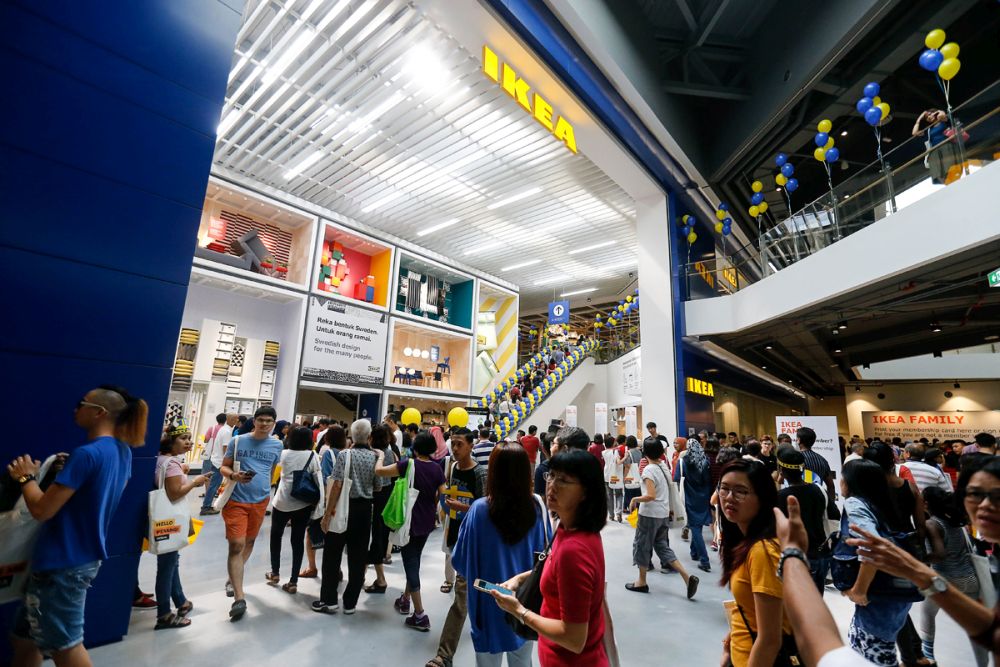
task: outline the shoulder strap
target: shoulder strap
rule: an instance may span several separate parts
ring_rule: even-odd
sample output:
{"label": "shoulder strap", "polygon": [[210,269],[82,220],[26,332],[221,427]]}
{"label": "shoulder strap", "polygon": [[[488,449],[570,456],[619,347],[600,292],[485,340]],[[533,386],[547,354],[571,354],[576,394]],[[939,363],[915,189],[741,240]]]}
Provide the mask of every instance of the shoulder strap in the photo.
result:
{"label": "shoulder strap", "polygon": [[746,628],[751,637],[752,642],[756,642],[757,634],[751,628],[749,624],[746,616],[740,605],[736,603],[737,608],[743,621]]}
{"label": "shoulder strap", "polygon": [[[737,602],[737,608],[748,632],[751,636],[752,642],[755,642],[757,637],[757,633],[753,631],[741,606]],[[749,558],[750,554],[748,550],[747,557],[742,566],[747,569],[748,580],[750,579],[749,564]],[[764,548],[764,552],[769,561],[773,561],[772,560],[765,544]],[[763,542],[767,540],[760,540]]]}
{"label": "shoulder strap", "polygon": [[348,448],[346,455],[344,473],[344,481],[349,480],[351,475],[352,450]]}
{"label": "shoulder strap", "polygon": [[315,455],[315,451],[310,451],[310,455],[302,469],[303,470],[308,470],[310,466]]}

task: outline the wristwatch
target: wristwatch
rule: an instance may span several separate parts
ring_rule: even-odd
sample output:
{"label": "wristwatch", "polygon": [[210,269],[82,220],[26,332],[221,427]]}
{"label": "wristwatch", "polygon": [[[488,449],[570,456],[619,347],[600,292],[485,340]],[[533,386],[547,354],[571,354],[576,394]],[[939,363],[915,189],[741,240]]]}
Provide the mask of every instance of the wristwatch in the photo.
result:
{"label": "wristwatch", "polygon": [[31,481],[37,480],[35,474],[27,474],[19,477],[17,481],[21,486]]}
{"label": "wristwatch", "polygon": [[924,598],[928,598],[934,595],[945,592],[948,588],[948,584],[946,580],[940,576],[936,575],[931,579],[930,585],[926,588],[918,591]]}
{"label": "wristwatch", "polygon": [[779,561],[776,574],[780,580],[783,576],[783,569],[786,559],[793,558],[801,560],[805,565],[807,569],[811,566],[810,565],[806,555],[801,549],[793,547],[788,547],[783,550]]}

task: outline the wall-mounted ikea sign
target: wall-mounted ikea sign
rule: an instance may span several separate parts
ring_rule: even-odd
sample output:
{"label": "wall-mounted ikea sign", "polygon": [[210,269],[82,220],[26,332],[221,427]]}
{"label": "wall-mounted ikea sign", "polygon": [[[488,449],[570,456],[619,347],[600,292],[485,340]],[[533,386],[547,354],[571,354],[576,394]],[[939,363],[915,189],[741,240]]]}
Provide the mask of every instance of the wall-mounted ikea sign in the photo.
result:
{"label": "wall-mounted ikea sign", "polygon": [[507,63],[501,63],[497,54],[488,46],[483,46],[483,71],[485,75],[498,84],[529,113],[571,151],[577,153],[574,130],[571,124],[555,112],[552,106],[540,94],[531,91],[530,85],[521,78],[517,74]]}
{"label": "wall-mounted ikea sign", "polygon": [[714,389],[712,383],[690,377],[686,377],[686,390],[689,392],[709,397],[714,397]]}

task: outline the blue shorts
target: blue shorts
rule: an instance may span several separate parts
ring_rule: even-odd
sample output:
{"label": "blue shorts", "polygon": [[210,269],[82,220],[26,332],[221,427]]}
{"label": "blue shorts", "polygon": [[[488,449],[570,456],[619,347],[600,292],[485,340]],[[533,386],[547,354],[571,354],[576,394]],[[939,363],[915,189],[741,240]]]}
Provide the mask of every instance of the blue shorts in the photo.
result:
{"label": "blue shorts", "polygon": [[32,641],[43,654],[65,650],[80,644],[84,637],[84,610],[87,590],[100,569],[100,560],[66,569],[34,572],[30,576],[24,596],[24,601],[16,616],[13,632],[14,637]]}

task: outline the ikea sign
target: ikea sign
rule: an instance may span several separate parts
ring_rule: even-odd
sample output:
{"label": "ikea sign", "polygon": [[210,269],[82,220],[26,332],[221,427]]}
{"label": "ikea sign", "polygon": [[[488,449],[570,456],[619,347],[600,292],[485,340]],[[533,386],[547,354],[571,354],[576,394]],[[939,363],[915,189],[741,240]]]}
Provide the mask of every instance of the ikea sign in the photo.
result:
{"label": "ikea sign", "polygon": [[551,104],[539,94],[531,90],[531,86],[523,79],[506,63],[502,63],[496,53],[488,45],[483,46],[483,73],[494,82],[499,84],[521,107],[530,114],[558,140],[566,146],[574,154],[578,153],[575,139],[574,128],[566,119],[556,113]]}

